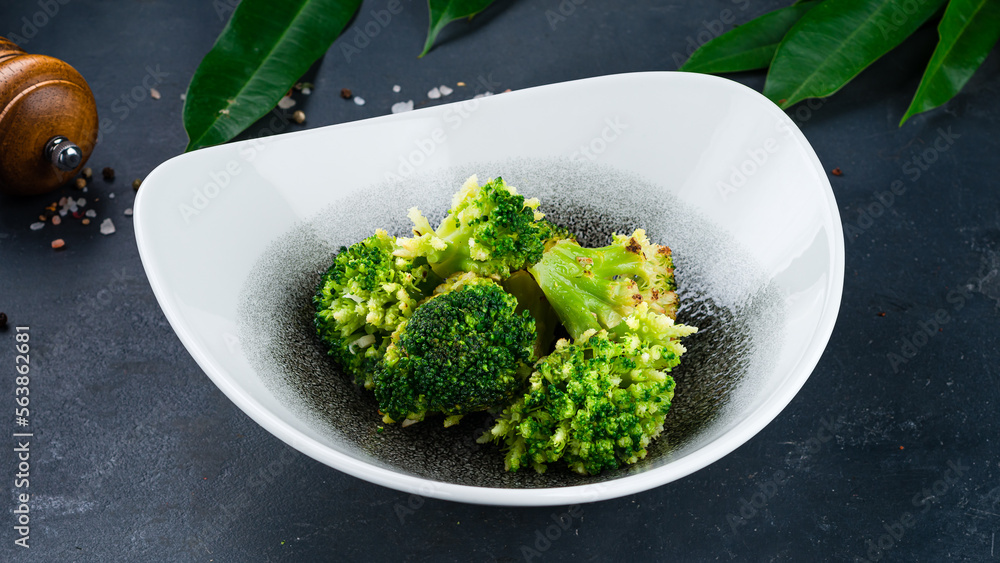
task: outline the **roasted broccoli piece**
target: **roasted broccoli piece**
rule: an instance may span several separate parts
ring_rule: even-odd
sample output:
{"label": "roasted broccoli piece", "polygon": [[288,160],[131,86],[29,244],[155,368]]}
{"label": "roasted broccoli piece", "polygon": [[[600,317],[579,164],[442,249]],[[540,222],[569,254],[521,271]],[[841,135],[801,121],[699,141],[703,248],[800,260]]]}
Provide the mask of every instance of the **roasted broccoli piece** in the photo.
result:
{"label": "roasted broccoli piece", "polygon": [[381,358],[389,343],[389,337],[402,321],[410,316],[418,305],[440,281],[423,259],[412,260],[392,255],[397,248],[395,238],[379,229],[376,234],[348,247],[342,247],[336,256],[332,265],[322,277],[313,298],[316,310],[314,321],[319,335],[329,348],[329,352],[358,383],[370,388],[376,364]]}
{"label": "roasted broccoli piece", "polygon": [[454,424],[465,414],[508,403],[522,387],[530,371],[535,337],[535,322],[527,311],[517,313],[517,300],[492,280],[465,273],[454,276],[436,290],[434,295],[418,307],[410,318],[399,325],[383,358],[376,367],[374,390],[385,423],[402,421],[404,426],[423,419],[429,414],[440,413],[445,415],[445,427]]}
{"label": "roasted broccoli piece", "polygon": [[526,394],[504,410],[492,429],[478,441],[503,441],[507,451],[505,462],[507,470],[515,471],[527,465],[542,473],[550,463],[561,461],[578,474],[591,474],[633,463],[645,456],[648,444],[662,432],[664,420],[674,394],[674,381],[668,373],[677,364],[685,350],[678,338],[696,332],[696,328],[675,324],[669,316],[650,311],[647,303],[641,303],[633,314],[625,317],[618,332],[587,330],[574,341],[560,340],[551,354],[536,363]]}
{"label": "roasted broccoli piece", "polygon": [[432,228],[427,218],[416,208],[411,209],[409,215],[414,224],[414,238],[399,238],[400,249],[396,255],[408,258],[425,257],[435,272],[444,279],[455,272],[472,272],[485,277],[506,278],[511,272],[525,268],[541,259],[546,241],[553,232],[549,226],[540,222],[543,215],[536,210],[539,204],[537,199],[526,199],[499,177],[479,187],[477,177],[472,175],[453,197],[451,208],[436,230]]}
{"label": "roasted broccoli piece", "polygon": [[588,330],[612,330],[641,303],[646,303],[651,311],[675,318],[677,306],[677,299],[670,248],[650,243],[642,229],[628,236],[614,235],[612,245],[599,248],[584,248],[571,239],[559,240],[544,252],[542,259],[528,268],[572,338],[578,339]]}
{"label": "roasted broccoli piece", "polygon": [[568,240],[572,242],[577,242],[577,237],[567,229],[561,226],[557,225],[546,219],[541,219],[539,222],[545,231],[545,237],[544,250],[548,250],[559,241],[564,240]]}

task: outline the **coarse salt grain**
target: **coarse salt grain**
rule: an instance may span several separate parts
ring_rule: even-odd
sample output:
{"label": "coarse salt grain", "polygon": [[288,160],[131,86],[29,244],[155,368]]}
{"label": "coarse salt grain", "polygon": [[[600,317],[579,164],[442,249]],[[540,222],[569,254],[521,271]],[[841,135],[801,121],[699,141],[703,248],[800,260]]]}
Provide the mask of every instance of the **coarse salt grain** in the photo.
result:
{"label": "coarse salt grain", "polygon": [[110,200],[111,199],[115,198],[115,194],[112,192],[111,194],[110,192],[108,196]]}
{"label": "coarse salt grain", "polygon": [[100,225],[100,233],[103,235],[109,235],[115,233],[115,226],[110,218],[106,218]]}
{"label": "coarse salt grain", "polygon": [[31,224],[30,224],[29,228],[33,231],[39,230],[43,228],[46,224],[43,222],[35,222]]}
{"label": "coarse salt grain", "polygon": [[311,88],[307,87],[303,87],[301,91],[304,95],[310,95],[311,93]]}
{"label": "coarse salt grain", "polygon": [[82,198],[80,198],[76,200],[77,205],[81,207],[85,206],[87,202],[86,199],[81,197]]}
{"label": "coarse salt grain", "polygon": [[358,96],[354,96],[353,99],[354,103],[359,106],[363,106],[365,104],[365,100],[362,97]]}
{"label": "coarse salt grain", "polygon": [[409,100],[405,102],[400,102],[396,103],[391,106],[391,113],[395,114],[413,110],[414,104],[413,100]]}
{"label": "coarse salt grain", "polygon": [[427,92],[427,97],[430,99],[439,99],[442,95],[442,94],[439,89],[439,88],[436,87]]}
{"label": "coarse salt grain", "polygon": [[132,216],[133,214],[133,209],[131,208],[126,208],[124,211],[124,215],[127,216]]}
{"label": "coarse salt grain", "polygon": [[392,87],[393,92],[398,93],[401,91],[401,86],[397,84]]}
{"label": "coarse salt grain", "polygon": [[88,217],[93,218],[97,216],[97,214],[96,210],[92,209],[89,210],[85,212],[85,216]]}
{"label": "coarse salt grain", "polygon": [[63,196],[63,198],[62,196],[58,202],[58,205],[62,206],[65,205],[67,201],[67,197]]}
{"label": "coarse salt grain", "polygon": [[296,101],[289,96],[285,96],[280,99],[278,103],[278,107],[282,109],[288,109],[296,105]]}
{"label": "coarse salt grain", "polygon": [[445,85],[440,85],[439,90],[442,96],[447,96],[453,93],[453,89]]}
{"label": "coarse salt grain", "polygon": [[152,99],[158,100],[162,97],[161,96],[160,92],[155,88],[150,88],[150,95]]}

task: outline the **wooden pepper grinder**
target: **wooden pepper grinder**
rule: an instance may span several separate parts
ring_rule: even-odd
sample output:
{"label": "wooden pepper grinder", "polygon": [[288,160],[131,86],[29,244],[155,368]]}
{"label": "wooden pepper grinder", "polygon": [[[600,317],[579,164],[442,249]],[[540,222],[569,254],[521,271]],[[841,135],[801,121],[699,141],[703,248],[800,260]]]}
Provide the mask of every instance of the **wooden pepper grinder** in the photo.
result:
{"label": "wooden pepper grinder", "polygon": [[27,54],[15,44],[0,36],[0,193],[15,195],[34,195],[52,191],[74,176],[88,159],[96,143],[98,132],[98,119],[94,97],[87,83],[79,73],[65,62],[48,56]]}

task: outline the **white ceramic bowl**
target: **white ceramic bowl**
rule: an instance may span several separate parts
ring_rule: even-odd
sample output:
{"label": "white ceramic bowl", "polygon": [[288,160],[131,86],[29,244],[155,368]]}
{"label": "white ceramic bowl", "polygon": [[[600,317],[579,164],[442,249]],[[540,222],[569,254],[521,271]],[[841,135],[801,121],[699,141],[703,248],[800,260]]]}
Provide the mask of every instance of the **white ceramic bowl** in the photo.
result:
{"label": "white ceramic bowl", "polygon": [[[811,146],[786,115],[758,93],[732,81],[704,75],[662,72],[616,75],[545,86],[362,121],[205,149],[173,158],[149,174],[135,202],[135,230],[143,265],[158,301],[187,350],[225,394],[259,424],[296,449],[343,472],[395,489],[449,500],[500,505],[556,505],[613,498],[665,484],[704,467],[742,445],[779,414],[805,382],[818,361],[836,322],[843,287],[844,249],[841,222],[827,177]],[[645,227],[655,241],[673,247],[682,297],[682,319],[703,327],[687,344],[691,352],[675,375],[679,386],[665,434],[638,465],[586,479],[554,468],[544,475],[503,473],[498,447],[475,445],[476,421],[444,431],[431,421],[378,434],[369,398],[346,382],[323,356],[308,325],[309,291],[339,245],[355,242],[378,227],[406,233],[405,209],[415,204],[439,218],[463,176],[500,174],[527,196],[540,196],[543,210],[599,243],[608,230]]]}

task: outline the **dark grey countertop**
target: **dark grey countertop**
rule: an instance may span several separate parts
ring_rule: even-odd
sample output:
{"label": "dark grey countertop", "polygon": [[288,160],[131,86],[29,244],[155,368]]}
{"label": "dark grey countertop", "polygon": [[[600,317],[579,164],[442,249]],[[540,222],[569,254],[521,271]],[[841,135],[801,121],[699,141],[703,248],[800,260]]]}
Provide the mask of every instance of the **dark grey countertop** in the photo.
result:
{"label": "dark grey countertop", "polygon": [[[415,497],[347,476],[290,449],[239,411],[200,370],[169,327],[149,287],[137,253],[131,218],[123,214],[135,197],[129,183],[184,149],[180,94],[220,31],[232,1],[48,1],[58,8],[22,47],[66,60],[82,73],[94,90],[104,130],[89,165],[118,171],[115,182],[94,181],[87,195],[100,217],[112,217],[118,231],[109,236],[75,222],[31,232],[27,227],[54,197],[0,198],[0,308],[14,324],[31,326],[34,376],[31,381],[30,549],[14,546],[16,451],[13,436],[1,442],[0,561],[232,561],[407,560],[456,561],[628,560],[727,561],[984,561],[1000,557],[994,538],[1000,526],[1000,371],[996,366],[1000,336],[1000,157],[1000,59],[995,51],[961,94],[944,107],[897,127],[937,36],[928,26],[833,97],[789,110],[827,168],[841,167],[843,175],[831,179],[847,233],[845,290],[840,316],[827,350],[805,387],[775,421],[734,453],[684,479],[640,494],[574,508],[566,532],[548,529],[571,507],[521,509],[474,506]],[[788,2],[733,0],[701,2],[561,2],[569,15],[552,26],[545,11],[561,9],[558,0],[502,1],[469,24],[448,27],[437,50],[418,61],[427,23],[424,3],[404,0],[402,12],[349,61],[341,48],[351,30],[310,73],[316,92],[299,105],[314,127],[388,114],[395,83],[412,93],[485,75],[501,91],[611,73],[674,69],[700,33],[712,33],[726,9],[740,22]],[[0,333],[0,425],[14,433],[14,330]],[[18,0],[0,5],[0,35],[19,30],[48,4]],[[355,25],[363,25],[386,1],[367,1]],[[337,95],[344,86],[367,99],[362,107]],[[731,77],[760,90],[762,72]],[[145,96],[144,79],[163,93],[159,101]],[[60,253],[48,247],[54,237],[68,241]]]}

